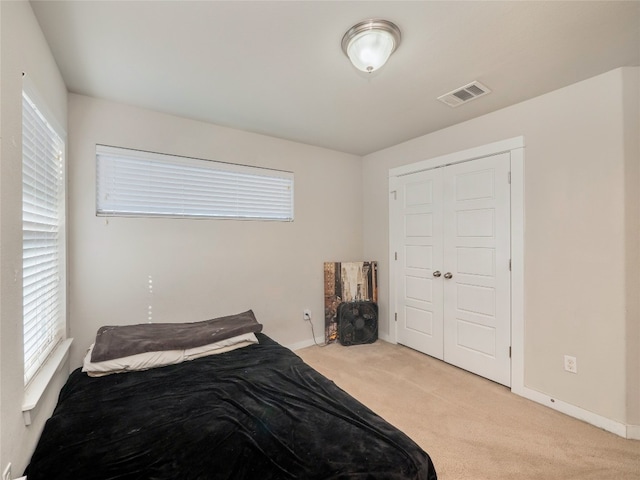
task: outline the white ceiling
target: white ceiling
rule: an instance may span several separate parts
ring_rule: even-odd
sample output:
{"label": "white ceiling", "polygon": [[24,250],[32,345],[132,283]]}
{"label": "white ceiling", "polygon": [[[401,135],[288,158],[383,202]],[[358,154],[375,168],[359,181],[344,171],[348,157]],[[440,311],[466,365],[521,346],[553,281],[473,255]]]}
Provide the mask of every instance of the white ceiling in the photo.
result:
{"label": "white ceiling", "polygon": [[[531,98],[621,66],[640,65],[640,1],[187,1],[30,1],[70,91],[358,155],[364,155]],[[370,76],[354,70],[340,48],[341,37],[354,23],[377,16],[397,23],[402,32],[402,43],[384,68]],[[477,79],[494,92],[453,109],[435,98]]]}

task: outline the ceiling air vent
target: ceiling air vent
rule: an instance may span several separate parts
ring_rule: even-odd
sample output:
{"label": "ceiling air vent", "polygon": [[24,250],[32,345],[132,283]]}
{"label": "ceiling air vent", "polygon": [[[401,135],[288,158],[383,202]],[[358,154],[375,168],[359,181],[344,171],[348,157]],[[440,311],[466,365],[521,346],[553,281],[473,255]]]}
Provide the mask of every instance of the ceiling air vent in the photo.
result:
{"label": "ceiling air vent", "polygon": [[437,99],[451,107],[455,107],[491,92],[489,88],[477,81],[475,81],[441,96]]}

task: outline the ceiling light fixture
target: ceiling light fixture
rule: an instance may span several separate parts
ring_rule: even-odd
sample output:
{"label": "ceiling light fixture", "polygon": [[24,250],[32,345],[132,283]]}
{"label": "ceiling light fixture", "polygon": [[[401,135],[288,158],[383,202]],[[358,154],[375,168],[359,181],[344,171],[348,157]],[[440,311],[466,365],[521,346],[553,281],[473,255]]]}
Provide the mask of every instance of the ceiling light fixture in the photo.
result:
{"label": "ceiling light fixture", "polygon": [[396,50],[400,43],[401,35],[399,28],[393,23],[382,19],[370,19],[361,22],[350,28],[345,34],[342,39],[342,48],[344,52],[356,68],[364,72],[370,73],[382,67],[386,62],[392,53]]}

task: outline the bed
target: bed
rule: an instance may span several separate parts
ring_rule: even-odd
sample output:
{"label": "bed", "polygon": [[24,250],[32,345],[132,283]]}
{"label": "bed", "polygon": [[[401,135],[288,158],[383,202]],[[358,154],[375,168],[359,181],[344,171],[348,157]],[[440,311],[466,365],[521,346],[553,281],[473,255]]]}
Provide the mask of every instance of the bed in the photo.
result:
{"label": "bed", "polygon": [[[48,420],[25,473],[28,480],[183,480],[242,479],[413,479],[436,480],[436,473],[429,455],[409,438],[302,361],[299,357],[261,332],[261,325],[249,333],[256,339],[214,354],[207,354],[153,368],[146,364],[136,369],[119,369],[124,373],[94,372],[90,375],[80,367],[72,372],[60,395],[52,417]],[[143,354],[159,347],[146,345]],[[145,344],[135,335],[135,345]]]}

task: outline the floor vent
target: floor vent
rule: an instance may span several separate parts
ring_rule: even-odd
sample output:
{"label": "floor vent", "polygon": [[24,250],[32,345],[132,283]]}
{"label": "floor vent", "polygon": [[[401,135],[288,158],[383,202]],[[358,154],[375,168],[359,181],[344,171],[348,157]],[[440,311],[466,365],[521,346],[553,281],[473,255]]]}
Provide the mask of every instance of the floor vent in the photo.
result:
{"label": "floor vent", "polygon": [[489,88],[477,81],[475,81],[441,96],[437,99],[451,107],[455,107],[484,95],[492,92]]}

